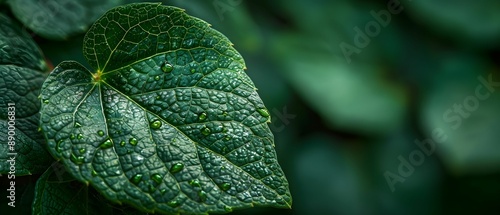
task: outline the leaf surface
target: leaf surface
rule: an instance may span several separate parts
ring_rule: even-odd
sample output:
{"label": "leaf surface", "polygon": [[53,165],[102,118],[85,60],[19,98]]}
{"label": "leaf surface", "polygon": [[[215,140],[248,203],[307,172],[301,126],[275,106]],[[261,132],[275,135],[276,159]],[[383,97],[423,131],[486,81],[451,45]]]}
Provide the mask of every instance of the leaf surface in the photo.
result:
{"label": "leaf surface", "polygon": [[[38,131],[39,116],[38,111],[40,107],[38,96],[45,76],[41,71],[45,71],[45,64],[41,52],[34,42],[26,32],[22,30],[20,26],[4,15],[0,14],[0,125],[0,173],[5,174],[25,175],[42,172],[48,167],[53,159],[44,147],[45,141],[43,137]],[[11,160],[15,156],[15,171],[11,171]],[[9,123],[14,127],[9,128]]]}
{"label": "leaf surface", "polygon": [[191,214],[222,213],[255,205],[291,208],[291,198],[287,181],[277,161],[272,134],[267,124],[270,120],[269,114],[257,93],[254,84],[244,72],[245,66],[243,59],[224,35],[210,28],[209,24],[186,14],[182,9],[155,4],[145,3],[128,5],[109,10],[91,27],[84,40],[84,56],[96,71],[92,72],[75,62],[64,62],[57,66],[44,84],[42,91],[41,123],[46,135],[51,153],[67,166],[71,174],[79,180],[91,184],[111,201],[129,203],[148,212],[157,211],[169,214],[187,213]]}

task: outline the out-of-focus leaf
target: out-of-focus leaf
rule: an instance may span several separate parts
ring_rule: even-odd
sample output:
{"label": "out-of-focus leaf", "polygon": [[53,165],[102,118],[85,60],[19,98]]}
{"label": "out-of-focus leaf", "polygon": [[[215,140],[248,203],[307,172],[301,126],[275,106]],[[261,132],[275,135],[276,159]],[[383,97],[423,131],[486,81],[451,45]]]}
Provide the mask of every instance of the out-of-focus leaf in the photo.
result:
{"label": "out-of-focus leaf", "polygon": [[[2,211],[2,214],[32,214],[32,208],[31,206],[34,200],[35,182],[31,181],[33,176],[26,176],[19,179],[19,177],[11,181],[15,181],[14,189],[15,187],[15,193],[13,196],[15,197],[15,201],[12,203],[11,199],[7,196],[11,196],[10,191],[4,191],[5,195],[3,198],[0,198],[0,211]],[[1,182],[8,182],[4,184],[7,186],[2,186],[5,190],[10,189],[9,180],[3,180],[6,176],[0,177]],[[13,204],[16,207],[12,207],[9,203]]]}
{"label": "out-of-focus leaf", "polygon": [[302,44],[302,37],[276,37],[277,51],[274,57],[282,62],[283,68],[283,76],[288,79],[295,89],[324,119],[331,126],[343,130],[372,134],[380,134],[391,132],[401,124],[404,118],[406,103],[404,89],[382,78],[383,66],[357,63],[349,64],[342,58],[310,48],[307,53],[296,50],[308,50]]}
{"label": "out-of-focus leaf", "polygon": [[[500,79],[497,73],[483,61],[471,55],[453,55],[442,59],[440,73],[436,73],[436,80],[434,85],[429,86],[429,90],[422,107],[422,118],[427,134],[431,135],[434,129],[442,129],[447,137],[445,141],[438,146],[438,151],[447,167],[457,173],[489,173],[500,170],[500,146],[497,141],[500,137],[500,133],[496,130],[500,125],[500,111],[500,90],[499,86]],[[488,84],[490,79],[492,84]]]}
{"label": "out-of-focus leaf", "polygon": [[77,215],[100,214],[125,214],[129,215],[136,214],[146,214],[126,206],[119,206],[110,204],[106,199],[90,187],[77,181],[69,175],[67,173],[62,165],[58,164],[53,166],[55,168],[49,168],[38,180],[36,184],[34,200],[32,206],[33,214],[72,214]]}
{"label": "out-of-focus leaf", "polygon": [[45,38],[52,39],[62,40],[79,33],[85,32],[89,26],[107,10],[122,3],[122,0],[81,0],[77,1],[71,0],[8,0],[11,9],[15,16],[26,26],[37,34]]}
{"label": "out-of-focus leaf", "polygon": [[[41,72],[45,70],[45,66],[41,52],[34,42],[24,30],[16,23],[4,15],[0,14],[0,123],[0,173],[5,174],[25,175],[42,172],[48,167],[53,159],[48,153],[44,147],[45,143],[43,136],[39,133],[38,128],[40,102],[38,97],[45,75]],[[11,164],[15,166],[15,171],[10,173]],[[16,157],[13,162],[11,157]]]}
{"label": "out-of-focus leaf", "polygon": [[470,44],[480,45],[488,48],[495,44],[499,44],[500,30],[500,2],[487,0],[472,1],[464,0],[453,1],[443,0],[421,0],[417,1],[401,1],[404,5],[405,9],[411,14],[414,19],[428,26],[434,31],[441,33],[446,37]]}

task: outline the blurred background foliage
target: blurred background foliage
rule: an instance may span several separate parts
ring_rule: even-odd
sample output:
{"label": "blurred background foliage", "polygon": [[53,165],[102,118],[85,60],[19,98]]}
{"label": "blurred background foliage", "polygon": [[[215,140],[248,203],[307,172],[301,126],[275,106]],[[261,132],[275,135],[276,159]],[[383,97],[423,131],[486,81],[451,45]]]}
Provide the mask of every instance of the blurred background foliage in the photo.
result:
{"label": "blurred background foliage", "polygon": [[[164,0],[163,4],[176,6],[186,9],[187,13],[205,20],[228,37],[246,60],[249,75],[259,89],[259,93],[274,119],[270,126],[274,132],[278,158],[289,180],[294,201],[292,210],[257,208],[233,212],[233,214],[292,214],[296,215],[317,214],[491,214],[500,213],[500,85],[490,91],[478,78],[500,80],[500,2],[492,0],[467,1],[429,0],[379,0],[375,1],[361,0],[277,0],[273,1],[211,0]],[[93,20],[77,20],[67,36],[32,34],[53,66],[67,59],[85,62],[81,50],[84,31]],[[411,153],[421,150],[414,142],[430,139],[437,128],[446,136],[446,140],[436,144],[436,151],[424,159],[404,181],[396,181],[393,192],[384,174],[390,172],[399,175],[400,156],[409,161]],[[401,13],[391,15],[390,21],[357,53],[350,54],[350,64],[339,45],[344,42],[353,46],[357,37],[356,26],[364,32],[367,24],[376,20],[370,11],[379,12],[401,2]],[[87,1],[80,2],[94,2],[92,10],[104,11],[115,5],[137,2],[137,0]],[[476,99],[477,105],[469,97],[475,97],[478,86],[483,86],[480,92],[492,94],[486,99]],[[455,110],[456,105],[474,107],[463,116]],[[23,15],[16,13],[15,4],[10,3],[13,15],[22,20]],[[448,110],[453,112],[447,116],[459,117],[460,124],[445,117]]]}

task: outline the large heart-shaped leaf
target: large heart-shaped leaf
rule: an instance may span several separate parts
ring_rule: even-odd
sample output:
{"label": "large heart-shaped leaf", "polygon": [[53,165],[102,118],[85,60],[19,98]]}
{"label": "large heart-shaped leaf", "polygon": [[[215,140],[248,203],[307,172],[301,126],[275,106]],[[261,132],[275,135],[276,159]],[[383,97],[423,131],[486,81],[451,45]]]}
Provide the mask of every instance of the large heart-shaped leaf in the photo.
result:
{"label": "large heart-shaped leaf", "polygon": [[187,213],[191,214],[222,213],[255,205],[289,208],[291,204],[291,197],[286,179],[277,161],[272,134],[267,124],[270,120],[269,114],[258,95],[252,82],[244,72],[245,65],[242,58],[226,37],[211,28],[206,22],[185,14],[184,10],[159,4],[143,3],[118,7],[107,12],[91,27],[84,40],[84,55],[96,72],[91,72],[76,62],[64,62],[57,66],[43,85],[42,94],[41,124],[46,136],[51,153],[66,165],[70,173],[79,180],[91,184],[111,201],[126,202],[146,211],[156,211],[170,214]]}
{"label": "large heart-shaped leaf", "polygon": [[49,166],[53,159],[44,147],[45,142],[43,136],[38,131],[39,116],[38,112],[40,105],[37,98],[46,75],[42,73],[46,67],[41,53],[38,47],[26,32],[22,29],[20,25],[4,15],[0,14],[0,132],[0,174],[6,174],[25,175],[42,172]]}

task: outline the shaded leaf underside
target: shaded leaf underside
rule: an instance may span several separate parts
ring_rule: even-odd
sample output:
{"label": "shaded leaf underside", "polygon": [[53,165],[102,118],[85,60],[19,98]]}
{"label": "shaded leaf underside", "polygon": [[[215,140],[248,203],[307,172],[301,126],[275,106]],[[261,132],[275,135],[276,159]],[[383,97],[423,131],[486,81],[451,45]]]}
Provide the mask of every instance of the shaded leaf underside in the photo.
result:
{"label": "shaded leaf underside", "polygon": [[[38,111],[40,107],[38,96],[43,82],[46,75],[41,72],[45,70],[45,65],[40,50],[28,34],[22,29],[20,25],[6,16],[0,14],[0,128],[0,173],[5,174],[25,175],[43,172],[50,164],[53,159],[49,154],[44,147],[45,142],[43,136],[38,131],[39,116]],[[9,122],[15,126],[15,130],[11,131],[14,142],[14,151],[8,144],[9,132]],[[10,163],[6,160],[11,160],[15,155],[15,169],[11,169]],[[15,120],[9,120],[8,111],[15,114]]]}

